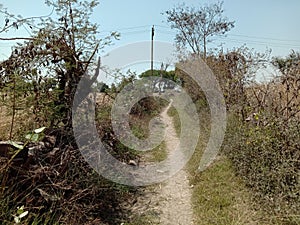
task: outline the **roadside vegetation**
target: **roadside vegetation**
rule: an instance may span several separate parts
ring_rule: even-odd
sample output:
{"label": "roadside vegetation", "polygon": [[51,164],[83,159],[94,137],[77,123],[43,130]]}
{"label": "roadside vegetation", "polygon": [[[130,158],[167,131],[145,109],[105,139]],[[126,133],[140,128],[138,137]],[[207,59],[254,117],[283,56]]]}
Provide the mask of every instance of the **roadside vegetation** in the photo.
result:
{"label": "roadside vegetation", "polygon": [[[257,66],[256,62],[262,59],[257,55],[250,55],[245,48],[242,52],[232,52],[220,57],[212,55],[207,57],[207,62],[219,78],[226,100],[228,119],[227,129],[224,142],[218,158],[206,171],[199,173],[197,169],[204,149],[208,140],[210,129],[210,112],[203,96],[194,94],[198,107],[200,126],[202,131],[197,148],[187,167],[191,175],[190,181],[194,191],[193,199],[195,214],[197,218],[197,224],[300,224],[299,209],[299,186],[299,164],[300,160],[299,149],[299,86],[299,66],[300,58],[298,53],[293,52],[285,58],[274,58],[269,61],[281,71],[281,75],[263,84],[256,83],[251,74]],[[174,116],[174,122],[178,134],[180,134],[180,120],[173,107],[168,114]],[[187,91],[194,91],[193,82],[186,81]],[[229,71],[235,71],[240,77],[231,76]],[[240,68],[248,69],[242,72]],[[229,64],[234,68],[228,69]],[[223,57],[228,59],[223,61]],[[240,65],[244,62],[244,66]]]}
{"label": "roadside vegetation", "polygon": [[[140,99],[129,112],[129,123],[132,133],[141,140],[149,137],[149,124],[169,103],[159,97],[160,93],[174,90],[176,84],[181,85],[194,101],[199,115],[200,137],[195,153],[185,169],[189,172],[193,193],[192,200],[196,224],[262,224],[295,225],[300,223],[300,52],[293,51],[285,57],[270,57],[270,51],[259,53],[244,46],[228,50],[208,50],[207,45],[216,36],[223,35],[235,27],[235,22],[227,19],[223,14],[222,2],[197,8],[182,5],[164,12],[167,21],[177,33],[175,43],[179,48],[179,63],[196,56],[201,57],[214,73],[224,94],[227,111],[227,129],[223,145],[215,162],[200,174],[197,169],[210,132],[210,110],[204,94],[190,77],[177,67],[172,71],[166,71],[163,64],[160,70],[146,71],[139,75],[134,73],[122,74],[122,78],[109,86],[97,80],[102,61],[96,56],[98,51],[119,38],[119,33],[114,32],[102,39],[98,39],[98,26],[90,21],[93,10],[99,3],[95,0],[89,1],[68,0],[64,1],[46,1],[47,5],[55,10],[56,16],[49,18],[24,18],[14,15],[7,9],[0,7],[0,14],[5,17],[5,25],[0,32],[0,40],[18,40],[14,38],[1,38],[2,34],[23,25],[32,29],[32,37],[19,39],[8,58],[0,63],[0,224],[155,224],[155,218],[159,215],[145,214],[135,217],[134,207],[137,197],[145,194],[146,189],[116,184],[100,176],[90,167],[81,154],[75,141],[72,128],[72,107],[76,108],[81,104],[90,104],[93,99],[88,93],[97,88],[95,121],[99,137],[110,153],[123,163],[136,167],[145,161],[151,163],[165,160],[168,156],[165,141],[144,155],[124,145],[117,138],[111,125],[111,110],[114,99],[127,84],[134,84],[137,80],[154,75],[153,88],[156,96]],[[256,81],[257,70],[271,65],[278,73],[262,84]],[[76,89],[81,78],[86,79],[85,96],[74,103]],[[178,136],[180,136],[181,123],[176,109],[172,106],[167,113],[174,118],[174,125]],[[82,128],[82,137],[89,136],[89,131]],[[162,77],[173,82],[161,82]],[[89,78],[84,78],[84,74],[90,74]]]}

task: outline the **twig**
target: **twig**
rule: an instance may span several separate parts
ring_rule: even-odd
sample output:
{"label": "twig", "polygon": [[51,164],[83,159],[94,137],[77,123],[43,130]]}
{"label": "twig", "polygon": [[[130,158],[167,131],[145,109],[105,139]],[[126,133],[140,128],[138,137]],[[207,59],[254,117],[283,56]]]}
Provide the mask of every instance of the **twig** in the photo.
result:
{"label": "twig", "polygon": [[4,41],[19,40],[29,40],[33,41],[38,40],[36,38],[32,38],[20,37],[6,38],[1,38],[0,36],[0,40]]}

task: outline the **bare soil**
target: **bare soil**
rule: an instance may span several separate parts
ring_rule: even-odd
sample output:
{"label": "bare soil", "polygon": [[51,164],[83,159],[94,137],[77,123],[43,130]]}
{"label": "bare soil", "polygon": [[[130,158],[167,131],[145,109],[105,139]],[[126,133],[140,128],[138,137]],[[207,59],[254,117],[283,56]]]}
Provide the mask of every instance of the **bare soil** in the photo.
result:
{"label": "bare soil", "polygon": [[[185,170],[181,170],[167,181],[158,185],[146,188],[144,195],[139,198],[133,209],[139,216],[143,216],[149,219],[146,224],[176,225],[190,225],[194,224],[193,219],[193,214],[191,198],[192,196],[192,190],[189,183],[188,174]],[[162,112],[160,116],[166,127],[165,132],[165,141],[168,154],[179,144],[179,138],[177,137],[172,118],[167,113],[171,106],[171,102],[168,107]]]}

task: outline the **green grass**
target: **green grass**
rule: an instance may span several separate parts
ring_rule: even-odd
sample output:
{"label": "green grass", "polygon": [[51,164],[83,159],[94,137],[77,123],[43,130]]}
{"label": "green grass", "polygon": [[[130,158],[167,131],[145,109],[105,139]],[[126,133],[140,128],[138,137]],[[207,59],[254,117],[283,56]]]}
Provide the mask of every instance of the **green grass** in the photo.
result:
{"label": "green grass", "polygon": [[122,224],[124,225],[160,225],[159,221],[159,217],[158,217],[157,213],[153,212],[148,212],[141,215],[134,215],[130,222],[126,222]]}
{"label": "green grass", "polygon": [[[201,173],[198,173],[197,170],[203,151],[209,138],[210,126],[209,122],[210,118],[208,110],[203,109],[199,111],[201,131],[197,147],[193,156],[186,167],[186,169],[190,175],[190,184],[193,186],[192,201],[195,219],[197,225],[211,225],[216,224],[233,225],[256,224],[264,224],[262,219],[261,212],[254,209],[254,204],[251,198],[251,194],[245,186],[242,180],[238,177],[235,174],[230,160],[223,156],[220,156],[218,160],[211,165],[208,169]],[[174,124],[177,134],[180,135],[180,124],[179,115],[173,106],[168,110],[168,115],[173,117]]]}
{"label": "green grass", "polygon": [[[236,115],[232,114],[228,114],[228,124],[226,137],[223,146],[222,151],[230,160],[233,164],[235,174],[243,179],[244,182],[251,192],[255,206],[263,215],[264,224],[285,224],[289,225],[300,224],[299,203],[299,182],[293,182],[293,180],[288,178],[295,178],[300,173],[297,174],[298,169],[297,164],[297,147],[299,136],[297,132],[297,128],[294,124],[290,124],[289,130],[285,130],[284,137],[280,131],[282,124],[278,123],[274,123],[268,126],[254,126],[251,124],[242,123]],[[290,147],[287,147],[286,140],[288,140]]]}
{"label": "green grass", "polygon": [[196,175],[191,180],[192,185],[194,185],[192,198],[194,211],[196,218],[196,224],[203,224],[217,225],[222,224],[226,225],[263,224],[258,222],[259,218],[256,211],[253,208],[251,201],[250,196],[243,183],[239,178],[235,176],[231,163],[227,158],[222,157],[204,172]]}
{"label": "green grass", "polygon": [[152,150],[148,151],[147,151],[145,155],[148,162],[159,162],[164,160],[167,159],[168,154],[167,151],[165,142],[163,141],[162,143]]}
{"label": "green grass", "polygon": [[[199,140],[194,155],[188,163],[186,169],[190,175],[190,184],[193,186],[192,201],[195,218],[197,225],[211,225],[216,224],[233,225],[256,224],[269,224],[262,221],[262,211],[253,209],[255,205],[252,200],[251,194],[244,184],[241,178],[236,176],[230,160],[224,156],[220,156],[208,169],[201,173],[198,173],[197,170],[202,154],[208,140],[210,131],[210,118],[208,110],[203,109],[199,113],[201,129]],[[180,133],[180,123],[178,114],[172,106],[168,112],[168,115],[173,117],[175,128],[179,136]]]}
{"label": "green grass", "polygon": [[[139,116],[132,114],[130,116],[130,120],[129,122],[132,134],[136,136],[137,138],[141,139],[145,139],[149,138],[150,132],[149,127],[149,123],[152,118],[153,120],[153,117],[158,116],[160,112],[166,104],[165,102],[162,102],[158,109],[157,110],[151,113],[147,112],[144,113]],[[166,145],[164,141],[162,141],[158,146],[153,149],[141,154],[139,151],[139,154],[143,157],[144,157],[146,161],[151,162],[159,162],[164,160],[167,158],[167,154]],[[163,124],[160,125],[163,126]]]}
{"label": "green grass", "polygon": [[180,136],[181,128],[181,123],[179,117],[179,115],[176,110],[173,106],[171,106],[168,111],[167,114],[171,117],[173,117],[173,122],[174,126],[177,136]]}

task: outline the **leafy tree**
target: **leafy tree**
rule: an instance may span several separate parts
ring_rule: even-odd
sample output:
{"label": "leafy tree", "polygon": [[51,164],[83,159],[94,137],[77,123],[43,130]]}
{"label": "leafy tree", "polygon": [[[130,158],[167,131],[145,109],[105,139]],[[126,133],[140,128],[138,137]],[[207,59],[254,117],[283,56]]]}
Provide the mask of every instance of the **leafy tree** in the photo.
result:
{"label": "leafy tree", "polygon": [[95,89],[100,92],[105,93],[109,90],[109,87],[106,83],[102,82],[97,82],[96,88]]}
{"label": "leafy tree", "polygon": [[218,35],[223,35],[234,27],[234,21],[230,21],[225,17],[223,15],[224,12],[223,7],[223,2],[219,2],[212,4],[203,6],[199,8],[191,7],[187,6],[184,4],[177,6],[170,10],[167,10],[165,13],[167,17],[167,22],[171,24],[171,28],[177,30],[177,34],[175,40],[177,44],[181,47],[187,46],[191,49],[193,53],[199,55],[199,56],[203,54],[203,58],[206,59],[207,51],[207,44],[213,40],[211,38]]}
{"label": "leafy tree", "polygon": [[152,76],[152,71],[150,70],[148,70],[144,72],[139,75],[140,78],[154,76],[158,77],[162,77],[173,81],[175,82],[179,82],[178,78],[176,76],[174,71],[157,70],[153,70],[153,74]]}
{"label": "leafy tree", "polygon": [[[46,1],[46,3],[55,10],[53,16],[34,19],[22,19],[0,10],[8,20],[3,31],[13,28],[18,28],[23,25],[32,27],[32,35],[28,37],[21,37],[1,38],[2,34],[0,28],[0,40],[25,40],[25,42],[17,44],[9,58],[0,63],[0,78],[2,82],[0,92],[8,93],[7,102],[14,101],[9,106],[16,110],[25,100],[27,105],[21,111],[23,120],[28,125],[28,121],[34,118],[35,126],[48,125],[55,127],[59,126],[62,129],[47,129],[41,147],[34,146],[35,149],[24,165],[16,163],[7,171],[1,171],[0,181],[5,190],[1,191],[1,209],[0,213],[1,221],[10,222],[18,205],[26,205],[26,209],[30,212],[23,224],[64,224],[105,223],[112,218],[117,220],[112,211],[116,211],[122,201],[122,190],[99,176],[88,166],[77,147],[71,134],[71,108],[76,87],[85,74],[92,70],[95,64],[97,51],[107,45],[118,34],[114,33],[105,39],[98,39],[98,25],[90,22],[90,18],[92,11],[99,1],[62,0]],[[115,139],[110,129],[111,123],[101,129],[107,131],[104,138],[109,144]],[[96,73],[87,80],[86,93],[91,88],[92,84],[96,80],[100,64],[98,60]],[[116,147],[118,142],[114,141],[112,149],[117,153],[121,151]],[[38,170],[38,176],[32,176],[34,172]],[[23,115],[26,109],[29,116]]]}
{"label": "leafy tree", "polygon": [[[152,88],[155,90],[157,89],[160,91],[167,88],[171,89],[174,88],[174,83],[181,83],[181,80],[176,76],[175,71],[168,71],[164,70],[160,69],[162,70],[148,70],[140,74],[139,77],[142,78],[150,77],[152,76],[157,78],[153,80]],[[166,79],[161,79],[164,78]]]}
{"label": "leafy tree", "polygon": [[291,73],[289,74],[294,74],[294,76],[299,76],[300,72],[300,52],[298,52],[292,51],[287,57],[283,58],[279,57],[275,57],[272,61],[272,63],[275,67],[279,69],[279,71],[284,75]]}
{"label": "leafy tree", "polygon": [[299,105],[300,99],[299,95],[300,91],[300,53],[298,52],[292,51],[286,58],[277,57],[273,59],[272,63],[280,72],[279,78],[274,86],[276,87],[276,90],[272,97],[272,100],[276,99],[279,103],[276,109],[280,114],[285,116],[286,121],[290,120],[291,118],[295,118],[295,115],[300,115],[300,109]]}
{"label": "leafy tree", "polygon": [[[67,127],[71,127],[71,114],[74,95],[78,84],[84,74],[88,73],[89,68],[95,61],[96,54],[98,50],[111,43],[112,38],[118,36],[117,32],[112,32],[111,35],[103,39],[96,38],[100,31],[98,25],[90,22],[90,18],[94,8],[98,5],[98,0],[87,1],[67,0],[47,1],[46,4],[54,9],[56,15],[54,16],[45,18],[41,17],[39,23],[35,19],[35,25],[30,25],[32,29],[33,35],[28,38],[24,38],[27,42],[17,45],[8,60],[1,63],[2,71],[2,77],[9,77],[12,72],[15,68],[19,68],[18,73],[22,78],[34,86],[31,92],[36,98],[36,105],[43,105],[39,100],[49,94],[49,85],[55,87],[51,93],[55,93],[51,101],[46,103],[51,105],[53,111],[48,111],[47,119],[50,114],[57,115],[50,120],[51,126],[61,122]],[[16,24],[23,24],[30,21],[24,19],[16,20],[14,16],[5,11],[5,15]],[[94,74],[87,83],[90,87],[97,78],[98,73]],[[100,66],[100,61],[98,61],[97,72]],[[89,87],[86,87],[87,94]],[[10,26],[8,22],[5,26]]]}

